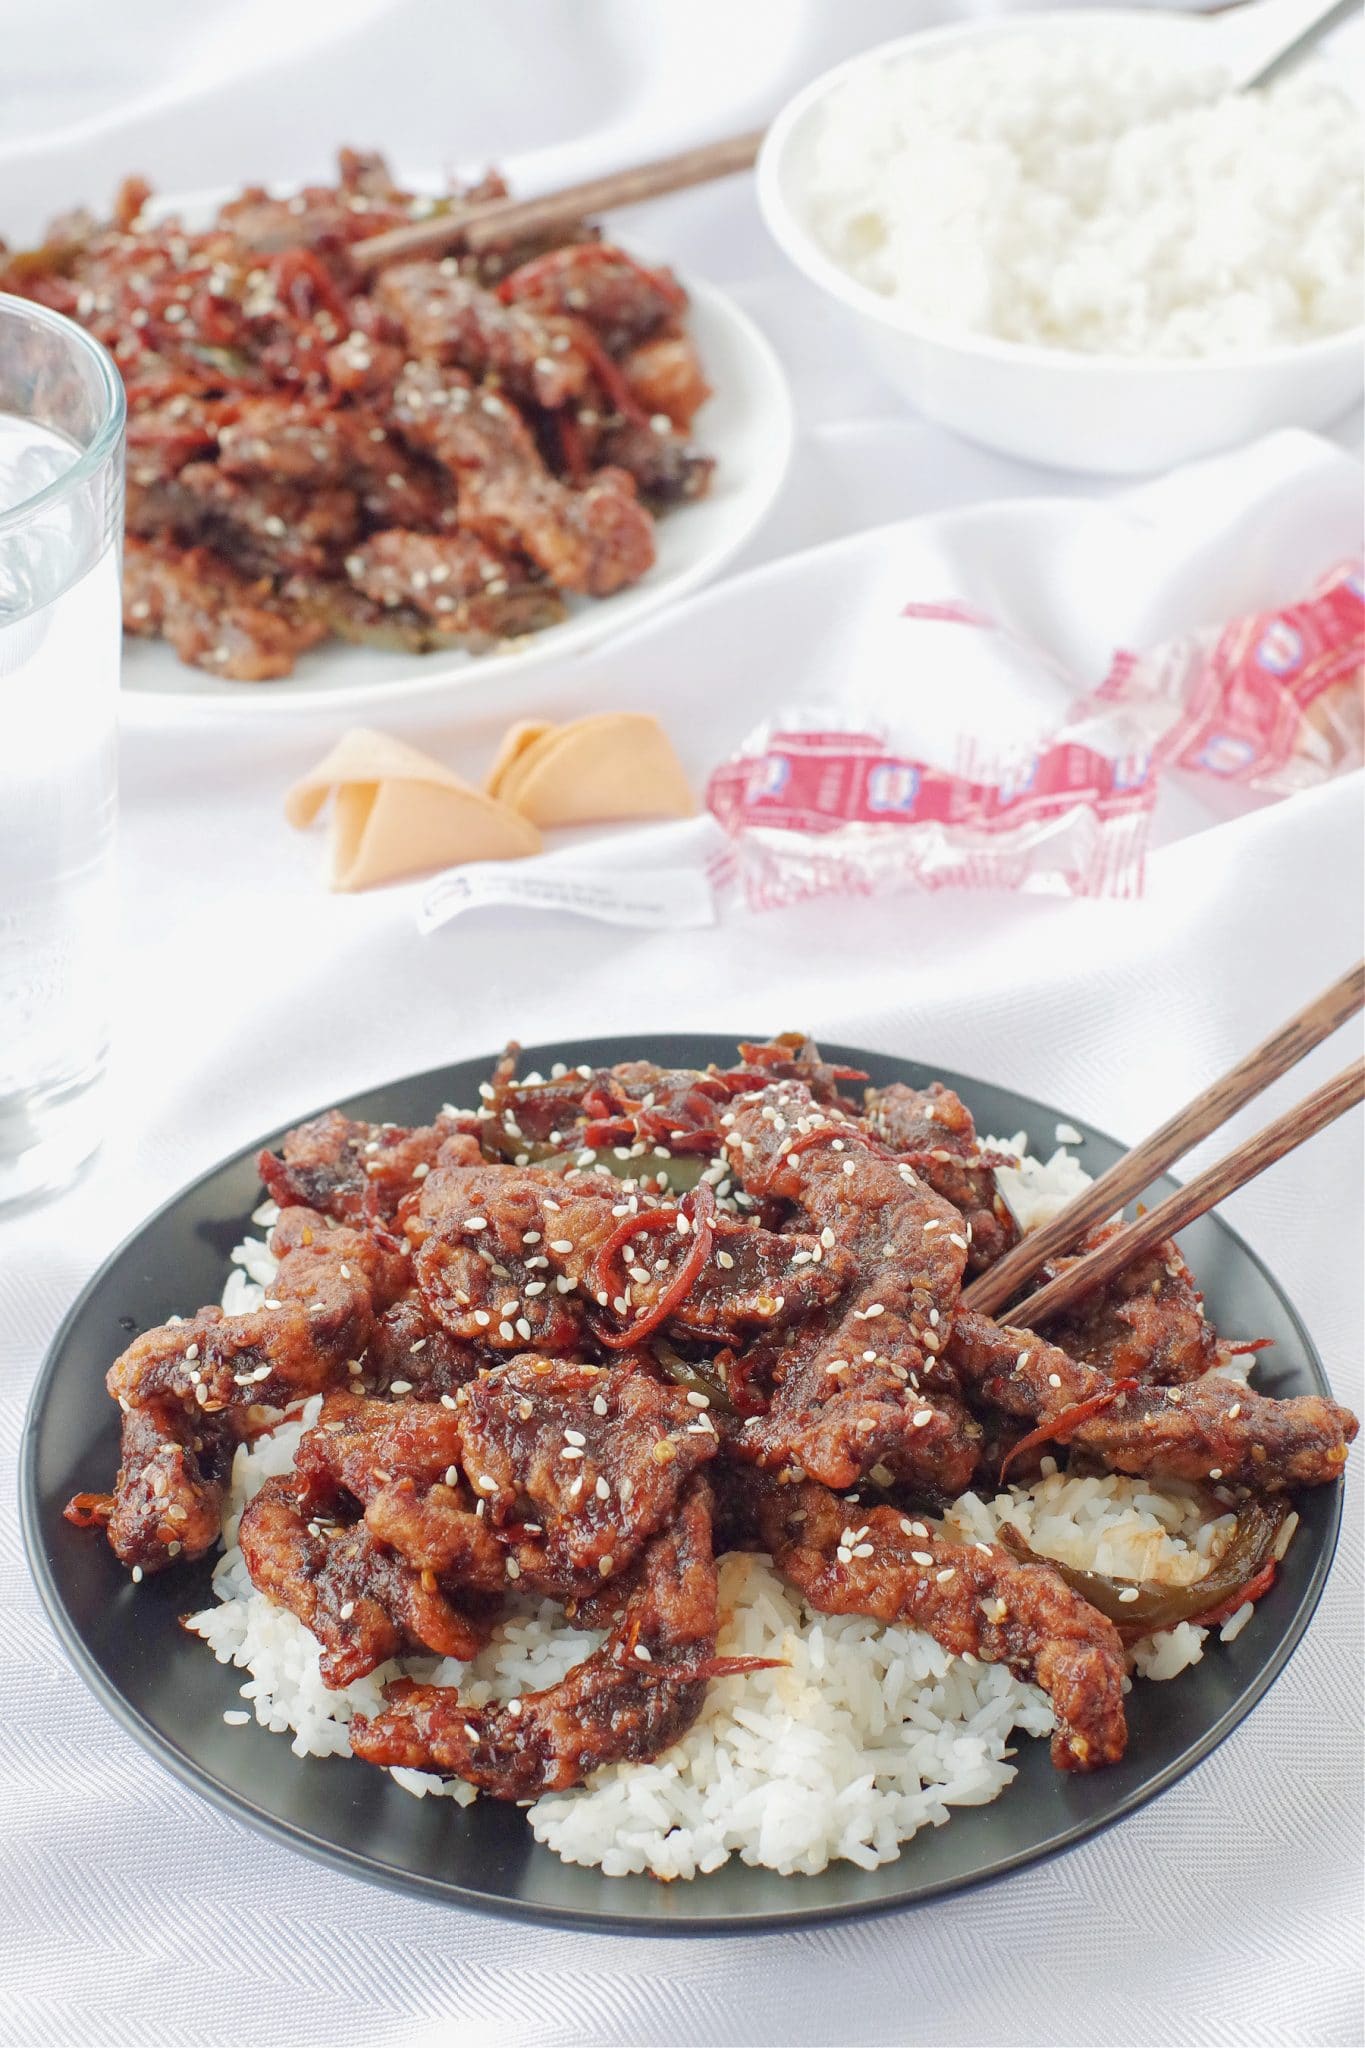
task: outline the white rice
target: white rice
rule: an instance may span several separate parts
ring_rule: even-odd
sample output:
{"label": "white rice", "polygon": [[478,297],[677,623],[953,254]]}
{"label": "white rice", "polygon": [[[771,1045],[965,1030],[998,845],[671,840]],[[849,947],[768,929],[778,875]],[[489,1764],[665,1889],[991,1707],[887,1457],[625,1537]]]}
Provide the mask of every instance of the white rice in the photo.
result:
{"label": "white rice", "polygon": [[1034,345],[1128,356],[1207,357],[1300,342],[1345,330],[1361,320],[1361,147],[1358,115],[1323,64],[1309,64],[1264,90],[1230,94],[1215,71],[1153,63],[1142,44],[1084,27],[1010,30],[967,45],[860,66],[829,93],[814,124],[803,210],[811,231],[841,268],[915,317],[951,329]]}
{"label": "white rice", "polygon": [[[869,1869],[894,1858],[920,1827],[943,1825],[954,1806],[988,1804],[1012,1782],[1015,1735],[1046,1736],[1054,1726],[1048,1699],[1003,1668],[956,1659],[922,1631],[811,1611],[763,1557],[732,1555],[721,1561],[719,1654],[781,1657],[785,1668],[714,1681],[694,1728],[655,1762],[609,1765],[576,1791],[544,1795],[527,1812],[534,1835],[567,1862],[678,1879],[716,1869],[731,1856],[787,1874],[814,1874],[840,1859]],[[553,1602],[526,1600],[514,1606],[472,1664],[421,1656],[396,1660],[338,1692],[322,1684],[318,1643],[298,1619],[253,1588],[235,1540],[242,1509],[267,1478],[290,1470],[296,1446],[322,1406],[317,1396],[291,1418],[236,1452],[214,1585],[218,1603],[189,1620],[220,1660],[248,1674],[238,1691],[260,1725],[291,1736],[297,1755],[349,1754],[349,1717],[380,1710],[384,1683],[401,1674],[456,1687],[472,1706],[549,1686],[595,1647],[602,1637],[570,1628]],[[1011,1520],[1038,1553],[1117,1576],[1189,1583],[1222,1551],[1233,1518],[1204,1527],[1192,1491],[1118,1476],[1070,1478],[1046,1458],[1041,1480],[985,1498],[964,1494],[945,1519],[945,1534],[986,1541]],[[1045,1164],[1028,1157],[1023,1133],[1007,1143],[982,1141],[1021,1159],[999,1179],[1025,1228],[1045,1219],[1090,1180],[1065,1150]],[[1170,1679],[1202,1657],[1207,1631],[1184,1624],[1136,1646],[1133,1668],[1146,1679]],[[276,1266],[263,1240],[249,1239],[236,1248],[222,1305],[235,1314],[261,1304]],[[390,1774],[406,1792],[469,1804],[477,1795],[469,1784],[398,1769]],[[1223,1626],[1228,1641],[1251,1615],[1249,1604]],[[252,1218],[267,1229],[277,1212],[267,1203]]]}

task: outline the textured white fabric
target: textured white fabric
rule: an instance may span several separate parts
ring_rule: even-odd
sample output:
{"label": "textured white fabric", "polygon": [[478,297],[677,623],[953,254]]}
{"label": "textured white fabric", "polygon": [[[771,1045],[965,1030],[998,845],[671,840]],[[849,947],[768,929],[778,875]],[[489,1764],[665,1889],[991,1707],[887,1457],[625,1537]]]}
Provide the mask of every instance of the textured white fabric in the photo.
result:
{"label": "textured white fabric", "polygon": [[[0,1228],[0,2040],[21,2044],[378,2044],[897,2043],[1348,2043],[1360,2039],[1360,1469],[1352,1469],[1342,1550],[1309,1640],[1247,1725],[1159,1803],[1057,1863],[917,1913],[797,1934],[685,1942],[538,1931],[404,1899],[328,1873],[250,1835],[172,1781],[121,1733],[67,1671],[29,1585],[13,1513],[13,1467],[29,1383],[62,1310],[107,1250],[155,1204],[227,1150],[322,1098],[502,1042],[631,1028],[806,1029],[987,1075],[1135,1138],[1340,970],[1359,946],[1361,778],[1235,815],[1188,791],[1164,810],[1144,901],[1121,905],[960,896],[821,906],[671,937],[484,910],[420,940],[413,888],[338,900],[319,887],[316,847],[283,828],[279,794],[336,733],[334,722],[297,730],[128,734],[123,757],[123,961],[108,1141],[93,1173],[63,1199]],[[405,163],[521,157],[537,182],[751,121],[827,60],[934,12],[885,0],[555,4],[268,6],[249,0],[205,11],[149,0],[120,15],[67,1],[7,19],[0,91],[0,224],[18,229],[138,166],[169,186],[312,171],[335,139],[388,143]],[[1061,487],[897,414],[822,311],[766,247],[743,183],[675,200],[639,222],[639,235],[737,290],[776,340],[797,385],[802,444],[782,505],[740,569],[891,518]],[[767,678],[786,572],[771,567],[574,670],[479,705],[471,727],[407,725],[420,743],[476,747],[512,715],[658,697],[699,755],[707,732],[731,736],[748,677]],[[1275,598],[1288,553],[1283,506],[1301,489],[1304,559],[1338,535],[1340,473],[1322,447],[1297,441],[1259,450],[1246,471],[1155,490],[1165,516],[1191,520],[1196,577],[1140,562],[1116,593],[1139,614],[1216,616],[1236,591]],[[1226,1206],[1299,1303],[1344,1399],[1360,1405],[1361,1132],[1340,1124]],[[1346,1061],[1337,1041],[1235,1123],[1245,1132]],[[1229,504],[1245,503],[1230,549]]]}

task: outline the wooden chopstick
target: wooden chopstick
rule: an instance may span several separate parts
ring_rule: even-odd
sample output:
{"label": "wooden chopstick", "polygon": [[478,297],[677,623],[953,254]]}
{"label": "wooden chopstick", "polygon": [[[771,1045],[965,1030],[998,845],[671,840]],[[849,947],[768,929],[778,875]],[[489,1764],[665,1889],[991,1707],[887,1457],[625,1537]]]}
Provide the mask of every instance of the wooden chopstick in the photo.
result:
{"label": "wooden chopstick", "polygon": [[573,223],[588,214],[632,204],[751,168],[765,132],[760,129],[696,147],[672,156],[598,176],[553,193],[527,199],[502,199],[452,210],[366,238],[352,246],[349,257],[362,268],[371,269],[400,258],[436,254],[457,247],[476,252],[498,241]]}
{"label": "wooden chopstick", "polygon": [[1119,1212],[1175,1161],[1210,1134],[1365,1006],[1365,962],[1359,963],[1126,1155],[1055,1218],[1031,1233],[963,1291],[963,1306],[990,1314],[1006,1302],[1053,1257],[1073,1246],[1088,1229]]}
{"label": "wooden chopstick", "polygon": [[1215,1206],[1220,1201],[1365,1099],[1365,1063],[1364,1059],[1353,1064],[1148,1212],[1090,1251],[1008,1313],[1009,1325],[1030,1328],[1104,1284],[1145,1252]]}

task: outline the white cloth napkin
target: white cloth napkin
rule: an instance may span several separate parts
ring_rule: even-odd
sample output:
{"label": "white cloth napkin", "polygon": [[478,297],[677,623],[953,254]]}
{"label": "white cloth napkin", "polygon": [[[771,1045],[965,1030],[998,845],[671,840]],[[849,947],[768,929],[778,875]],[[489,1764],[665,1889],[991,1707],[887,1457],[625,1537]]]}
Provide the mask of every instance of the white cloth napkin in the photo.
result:
{"label": "white cloth napkin", "polygon": [[[519,1927],[398,1897],[319,1869],[249,1834],[173,1782],[114,1725],[67,1670],[28,1585],[8,1478],[0,1498],[0,2040],[31,2048],[94,2040],[172,2048],[382,2048],[419,2039],[502,2048],[654,2043],[1348,2043],[1359,2039],[1360,1460],[1354,1461],[1342,1549],[1311,1635],[1247,1725],[1161,1802],[1059,1862],[905,1917],[735,1941],[636,1940]],[[314,848],[282,825],[281,791],[335,737],[338,721],[289,732],[130,732],[123,758],[123,949],[107,1143],[93,1173],[61,1200],[0,1225],[0,1442],[10,1475],[36,1362],[73,1294],[113,1244],[160,1200],[222,1154],[328,1095],[521,1038],[652,1029],[804,1029],[990,1076],[1134,1139],[1337,973],[1359,946],[1361,777],[1226,818],[1205,792],[1162,819],[1144,901],[1120,905],[961,895],[809,908],[680,932],[606,928],[531,911],[481,910],[424,939],[414,929],[421,884],[351,900],[321,888]],[[202,15],[156,1],[122,16],[68,1],[7,24],[0,119],[0,223],[20,229],[135,167],[179,187],[315,171],[335,139],[387,142],[411,165],[545,150],[524,168],[540,182],[747,123],[840,52],[931,18],[890,0],[641,8],[636,0],[562,6],[227,6]],[[734,286],[774,337],[795,379],[804,439],[784,500],[741,568],[889,519],[1075,487],[998,460],[902,414],[764,242],[743,183],[690,195],[640,216],[639,237]],[[481,707],[469,726],[405,728],[420,743],[478,752],[508,719],[542,707],[561,717],[612,699],[672,705],[699,758],[748,724],[786,630],[771,568],[579,666]],[[1345,1400],[1359,1404],[1360,1133],[1341,1123],[1226,1205],[1299,1304]],[[1166,492],[1188,526],[1160,584],[1167,619],[1272,597],[1297,565],[1295,532],[1200,553],[1203,508],[1184,484]],[[1325,1047],[1228,1133],[1242,1134],[1343,1064],[1354,1044]],[[1159,584],[1134,577],[1107,592],[1126,630]],[[821,638],[833,650],[847,626],[836,579]],[[1294,462],[1332,463],[1296,440]]]}

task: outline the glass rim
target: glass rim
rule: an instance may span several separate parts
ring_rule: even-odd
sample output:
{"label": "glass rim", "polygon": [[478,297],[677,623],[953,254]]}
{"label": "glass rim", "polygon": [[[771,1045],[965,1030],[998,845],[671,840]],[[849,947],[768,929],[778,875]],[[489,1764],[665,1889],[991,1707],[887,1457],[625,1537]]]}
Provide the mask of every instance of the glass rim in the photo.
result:
{"label": "glass rim", "polygon": [[111,353],[74,320],[34,301],[0,291],[0,316],[19,315],[87,358],[94,369],[106,401],[104,415],[88,446],[79,452],[70,467],[43,488],[15,506],[0,511],[0,537],[32,517],[37,509],[56,503],[95,474],[116,451],[125,426],[127,408],[125,387]]}

